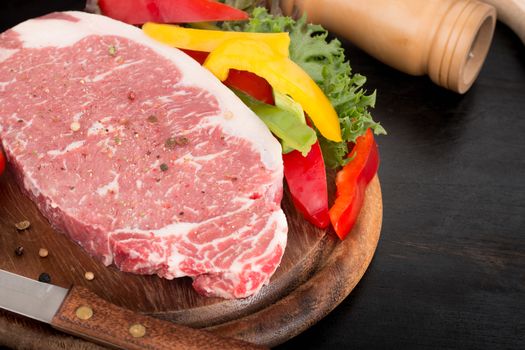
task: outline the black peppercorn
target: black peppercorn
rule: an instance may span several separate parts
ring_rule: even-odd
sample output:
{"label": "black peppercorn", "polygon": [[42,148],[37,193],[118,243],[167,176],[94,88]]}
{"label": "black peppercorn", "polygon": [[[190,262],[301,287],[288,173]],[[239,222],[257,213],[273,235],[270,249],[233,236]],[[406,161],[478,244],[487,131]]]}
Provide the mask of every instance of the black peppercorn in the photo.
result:
{"label": "black peppercorn", "polygon": [[15,249],[15,253],[18,257],[19,256],[23,255],[24,251],[24,247],[23,246],[19,246]]}
{"label": "black peppercorn", "polygon": [[49,274],[44,272],[39,275],[38,281],[46,283],[50,283],[51,282],[51,278]]}

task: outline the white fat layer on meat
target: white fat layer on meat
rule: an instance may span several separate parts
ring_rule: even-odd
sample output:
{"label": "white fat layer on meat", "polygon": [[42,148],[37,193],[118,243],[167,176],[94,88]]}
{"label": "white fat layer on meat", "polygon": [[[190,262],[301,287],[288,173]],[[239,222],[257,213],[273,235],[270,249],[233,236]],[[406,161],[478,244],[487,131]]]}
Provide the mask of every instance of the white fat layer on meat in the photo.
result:
{"label": "white fat layer on meat", "polygon": [[[274,222],[277,224],[276,230],[276,234],[264,253],[259,255],[260,258],[268,254],[272,254],[279,245],[284,250],[286,246],[286,236],[287,228],[286,221],[281,221],[285,219],[283,211],[275,211],[268,221],[263,231],[269,229]],[[234,261],[228,270],[229,271],[223,271],[222,279],[229,281],[235,285],[239,282],[240,273],[244,271],[244,266],[246,262],[239,263],[238,261]],[[224,290],[220,288],[206,288],[207,292],[212,293],[215,295],[226,298],[230,298],[234,297],[229,290]],[[271,274],[266,275],[269,277],[262,283],[256,289],[252,290],[253,286],[252,281],[248,281],[245,286],[247,290],[251,290],[251,293],[255,294],[258,293],[263,286],[269,284]],[[256,266],[257,270],[253,264],[251,267],[252,271],[259,272],[260,266]]]}
{"label": "white fat layer on meat", "polygon": [[24,178],[24,188],[32,193],[35,198],[37,198],[40,194],[40,190],[36,185],[31,172],[28,172]]}
{"label": "white fat layer on meat", "polygon": [[[162,256],[156,253],[154,253],[150,252],[149,254],[148,252],[148,258],[147,262],[139,263],[134,264],[134,269],[151,268],[152,265],[161,264],[165,261],[165,257]],[[135,251],[137,250],[131,250],[129,253],[130,258],[142,258],[144,257],[144,253],[140,252]]]}
{"label": "white fat layer on meat", "polygon": [[106,196],[110,191],[115,194],[115,197],[118,197],[119,185],[118,180],[120,176],[121,175],[114,172],[112,172],[115,176],[112,181],[103,186],[102,186],[95,191],[101,196]]}
{"label": "white fat layer on meat", "polygon": [[81,141],[76,141],[71,143],[61,150],[51,150],[47,152],[48,155],[53,156],[57,156],[62,155],[72,150],[77,149],[83,146],[85,142],[84,140],[79,140]]}
{"label": "white fat layer on meat", "polygon": [[[123,228],[114,230],[111,234],[117,233],[146,234],[148,235],[153,233],[156,236],[177,236],[184,235],[199,226],[199,223],[177,222],[155,230],[143,230],[136,228]],[[131,238],[128,240],[132,240],[135,238]]]}
{"label": "white fat layer on meat", "polygon": [[187,274],[181,271],[180,272],[180,267],[181,263],[188,257],[184,254],[181,254],[176,250],[173,251],[168,254],[168,258],[166,262],[168,266],[168,274],[170,274],[166,277],[170,279],[175,278],[177,278],[187,276]]}
{"label": "white fat layer on meat", "polygon": [[[180,157],[176,160],[174,162],[175,165],[179,165],[185,163],[190,164],[196,168],[196,172],[201,170],[203,166],[201,163],[206,163],[212,161],[216,158],[228,153],[229,151],[225,150],[216,153],[210,154],[203,156],[193,156],[191,152],[188,152]],[[216,182],[220,184],[220,181]],[[228,181],[223,181],[226,183]]]}
{"label": "white fat layer on meat", "polygon": [[[219,102],[222,114],[209,118],[222,127],[225,133],[247,140],[260,155],[262,161],[269,170],[276,171],[282,178],[282,168],[281,145],[272,135],[264,124],[249,108],[245,106],[233,92],[227,88],[207,70],[203,68],[194,60],[181,51],[162,44],[150,38],[138,28],[103,16],[73,11],[65,13],[78,19],[78,23],[62,19],[37,19],[26,21],[16,26],[12,29],[19,34],[19,38],[25,48],[62,47],[67,47],[90,35],[113,35],[123,37],[144,45],[150,48],[160,55],[174,62],[184,75],[181,84],[199,87],[215,96]],[[4,49],[0,55],[0,60],[9,53]]]}
{"label": "white fat layer on meat", "polygon": [[[37,183],[33,177],[33,172],[29,171],[25,171],[25,175],[23,178],[23,186],[27,191],[32,193],[32,194],[36,199],[41,193],[40,189],[37,184]],[[58,206],[56,203],[49,199],[47,199],[47,201],[46,205],[52,208],[56,208]],[[0,146],[4,147],[4,149],[7,149],[6,145],[0,140]]]}
{"label": "white fat layer on meat", "polygon": [[191,158],[192,161],[199,162],[206,162],[204,163],[211,161],[220,156],[228,153],[228,151],[226,150],[215,153],[202,156],[194,156],[190,154]]}
{"label": "white fat layer on meat", "polygon": [[87,135],[89,136],[96,135],[103,132],[105,128],[103,124],[98,121],[96,121],[88,128]]}
{"label": "white fat layer on meat", "polygon": [[79,122],[83,114],[83,112],[79,112],[75,114],[72,118],[73,121],[75,122]]}
{"label": "white fat layer on meat", "polygon": [[0,63],[6,60],[18,51],[19,50],[14,49],[10,49],[2,48],[0,50]]}
{"label": "white fat layer on meat", "polygon": [[[6,87],[16,81],[16,78],[13,78],[12,80],[5,82],[0,82],[0,92],[2,92],[6,90]],[[2,52],[0,49],[0,54],[1,56]],[[0,61],[1,63],[1,59],[0,57]]]}
{"label": "white fat layer on meat", "polygon": [[145,60],[136,60],[138,61],[133,61],[129,63],[119,65],[112,70],[100,74],[92,78],[89,82],[95,82],[103,80],[107,75],[113,74],[115,70],[121,70],[129,67],[135,65],[142,63]]}
{"label": "white fat layer on meat", "polygon": [[[287,226],[283,224],[283,219],[286,223],[286,219],[284,213],[281,211],[274,211],[266,223],[265,227],[260,232],[265,232],[271,229],[274,223],[277,225],[276,232],[287,232]],[[258,255],[261,257],[273,254],[278,246],[280,246],[284,252],[287,242],[287,238],[285,234],[274,234],[271,242],[267,247],[265,252]],[[241,253],[238,258],[239,259],[234,260],[230,267],[229,266],[229,271],[234,272],[243,272],[246,261],[242,257]],[[252,270],[256,271],[253,266],[252,265]],[[258,269],[262,266],[257,266]]]}

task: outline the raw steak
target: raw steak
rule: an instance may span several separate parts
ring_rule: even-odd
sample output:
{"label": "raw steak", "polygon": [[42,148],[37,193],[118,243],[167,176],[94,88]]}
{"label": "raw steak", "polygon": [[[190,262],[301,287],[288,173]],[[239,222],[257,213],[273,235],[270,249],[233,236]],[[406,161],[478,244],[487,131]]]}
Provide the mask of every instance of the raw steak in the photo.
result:
{"label": "raw steak", "polygon": [[27,21],[0,35],[0,139],[19,183],[56,229],[66,233],[92,255],[98,257],[107,265],[114,263],[122,270],[142,274],[155,274],[170,279],[183,276],[192,276],[194,288],[201,294],[229,298],[245,297],[257,292],[269,279],[279,264],[286,245],[287,223],[280,206],[283,172],[280,146],[262,122],[213,76],[185,54],[151,40],[139,29],[101,16],[78,12],[65,12]]}

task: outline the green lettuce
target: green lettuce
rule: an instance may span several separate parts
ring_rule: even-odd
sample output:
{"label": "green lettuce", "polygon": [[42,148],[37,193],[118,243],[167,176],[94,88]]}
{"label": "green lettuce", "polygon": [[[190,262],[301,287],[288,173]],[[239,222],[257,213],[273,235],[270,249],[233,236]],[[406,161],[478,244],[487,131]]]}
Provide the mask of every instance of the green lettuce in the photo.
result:
{"label": "green lettuce", "polygon": [[[342,134],[343,142],[331,142],[317,132],[325,163],[333,169],[344,165],[348,162],[348,142],[355,142],[356,138],[364,134],[367,129],[371,128],[375,134],[386,134],[385,130],[379,123],[374,121],[369,111],[375,104],[376,95],[375,91],[369,94],[363,87],[366,81],[365,77],[359,74],[353,74],[349,61],[345,58],[344,51],[339,40],[328,38],[328,32],[320,25],[308,24],[304,16],[298,20],[288,17],[268,13],[266,9],[261,7],[255,7],[251,13],[250,20],[246,22],[226,22],[222,24],[222,30],[229,30],[251,32],[289,32],[291,42],[289,50],[291,59],[305,70],[320,87],[333,105],[338,115]],[[237,0],[238,4],[231,4],[239,7],[246,6],[247,10],[256,2],[248,0]]]}

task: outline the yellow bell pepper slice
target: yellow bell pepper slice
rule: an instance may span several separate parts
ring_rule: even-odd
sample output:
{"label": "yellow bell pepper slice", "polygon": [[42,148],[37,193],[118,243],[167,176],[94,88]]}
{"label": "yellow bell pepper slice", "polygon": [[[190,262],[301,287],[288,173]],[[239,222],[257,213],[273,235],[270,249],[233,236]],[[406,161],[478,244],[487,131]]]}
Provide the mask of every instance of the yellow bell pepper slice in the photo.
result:
{"label": "yellow bell pepper slice", "polygon": [[242,70],[251,72],[265,78],[272,87],[279,92],[290,96],[303,107],[304,111],[308,114],[317,128],[324,137],[335,142],[342,142],[341,131],[338,116],[330,102],[318,86],[302,68],[288,58],[281,55],[266,43],[248,39],[232,39],[224,42],[210,53],[203,66],[212,72],[216,77],[222,81],[226,80],[230,69]]}
{"label": "yellow bell pepper slice", "polygon": [[282,56],[289,57],[289,52],[290,38],[288,33],[261,33],[224,31],[186,28],[175,25],[163,24],[159,24],[148,22],[143,25],[142,29],[148,36],[169,46],[185,49],[199,51],[210,52],[227,40],[238,39],[248,39],[266,43]]}

